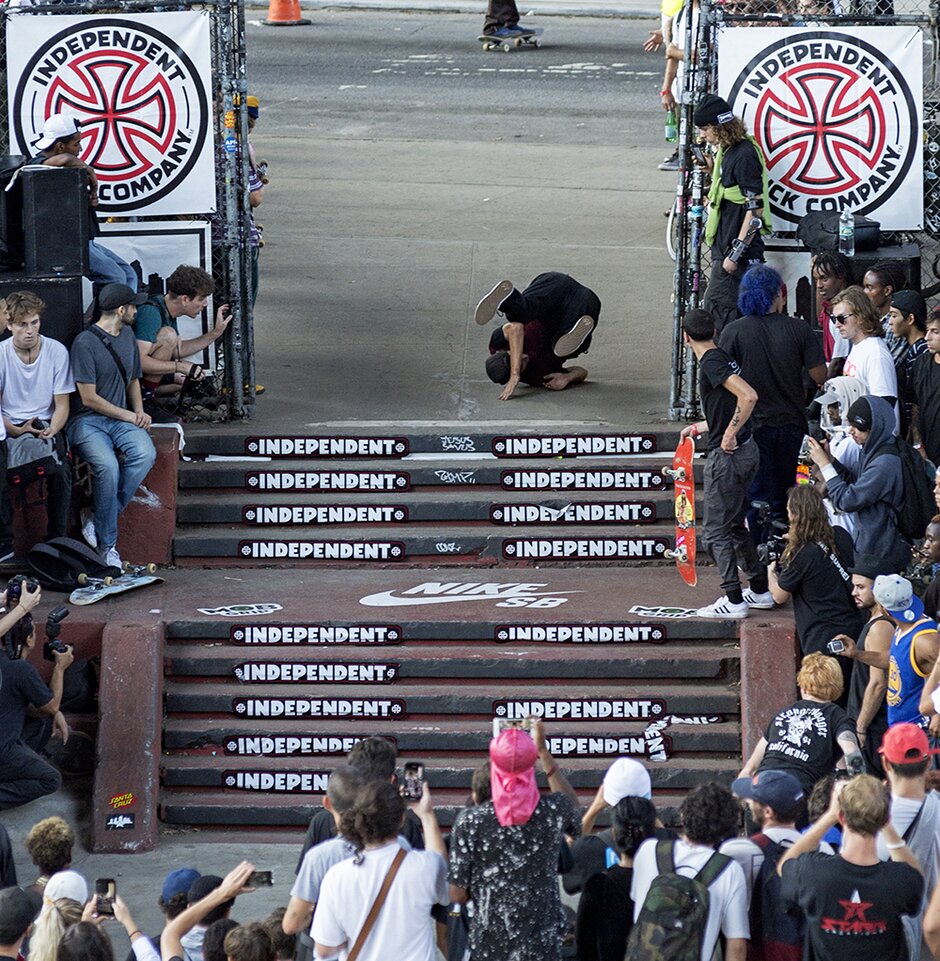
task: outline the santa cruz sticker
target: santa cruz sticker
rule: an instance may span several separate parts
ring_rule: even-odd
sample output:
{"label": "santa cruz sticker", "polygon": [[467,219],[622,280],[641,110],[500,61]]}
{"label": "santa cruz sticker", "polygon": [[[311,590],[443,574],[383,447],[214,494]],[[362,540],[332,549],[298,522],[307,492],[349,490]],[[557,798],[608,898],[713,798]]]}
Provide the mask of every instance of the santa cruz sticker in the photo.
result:
{"label": "santa cruz sticker", "polygon": [[278,457],[315,458],[400,458],[409,454],[409,441],[403,437],[292,437],[262,436],[248,438],[245,442],[245,453],[252,455]]}
{"label": "santa cruz sticker", "polygon": [[[31,43],[32,57],[21,67],[17,55],[10,79],[12,132],[24,153],[32,154],[46,118],[64,112],[81,123],[81,158],[96,170],[101,213],[116,213],[148,208],[182,188],[206,149],[210,114],[203,65],[194,61],[190,53],[202,60],[202,31],[208,56],[208,31],[191,15],[163,15],[135,18],[47,18],[69,24],[50,36],[46,34],[61,23],[17,25],[17,42]],[[208,202],[204,198],[181,209],[205,210]],[[208,207],[214,210],[214,190],[210,187]],[[190,181],[181,192],[191,195],[193,185]],[[16,44],[10,37],[8,51]]]}
{"label": "santa cruz sticker", "polygon": [[402,626],[396,625],[368,624],[333,625],[284,625],[266,624],[234,627],[230,631],[230,640],[236,644],[255,645],[324,645],[347,644],[371,645],[400,644],[403,638]]}
{"label": "santa cruz sticker", "polygon": [[[762,30],[759,37],[749,28],[744,52],[739,51],[736,60],[743,61],[757,46],[758,52],[739,68],[729,99],[761,147],[767,163],[771,206],[776,218],[795,225],[806,212],[851,210],[855,214],[869,214],[888,205],[893,209],[911,200],[912,208],[889,216],[918,221],[923,202],[908,193],[913,180],[920,186],[921,125],[915,90],[920,90],[921,42],[918,30],[894,28],[858,28],[851,35],[834,30]],[[722,55],[734,49],[722,41]],[[920,226],[908,222],[891,226]],[[776,38],[762,47],[763,39]]]}
{"label": "santa cruz sticker", "polygon": [[627,455],[645,453],[653,453],[657,450],[655,436],[650,434],[634,435],[519,436],[507,436],[495,437],[492,442],[492,451],[496,457],[560,457]]}

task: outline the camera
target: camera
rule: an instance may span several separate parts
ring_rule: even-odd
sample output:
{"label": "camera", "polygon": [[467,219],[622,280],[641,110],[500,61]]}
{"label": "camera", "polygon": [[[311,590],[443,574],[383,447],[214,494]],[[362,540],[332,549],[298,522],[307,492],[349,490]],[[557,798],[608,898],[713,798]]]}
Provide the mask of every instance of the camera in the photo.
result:
{"label": "camera", "polygon": [[47,639],[43,646],[43,658],[49,661],[55,661],[55,653],[67,653],[68,645],[58,639],[61,632],[61,623],[70,613],[68,608],[63,604],[49,612],[46,622],[45,629]]}
{"label": "camera", "polygon": [[827,645],[827,650],[833,654],[838,654],[845,651],[845,647],[844,642],[838,639],[832,639]]}
{"label": "camera", "polygon": [[761,564],[768,566],[778,561],[786,548],[787,542],[785,538],[781,535],[773,535],[763,543],[758,545],[756,549],[757,557]]}
{"label": "camera", "polygon": [[24,585],[29,593],[34,593],[40,586],[38,581],[34,578],[21,574],[17,574],[10,579],[7,585],[7,609],[10,610],[18,604],[22,596]]}
{"label": "camera", "polygon": [[866,773],[866,766],[864,758],[861,752],[856,751],[846,756],[846,768],[850,776],[854,777]]}

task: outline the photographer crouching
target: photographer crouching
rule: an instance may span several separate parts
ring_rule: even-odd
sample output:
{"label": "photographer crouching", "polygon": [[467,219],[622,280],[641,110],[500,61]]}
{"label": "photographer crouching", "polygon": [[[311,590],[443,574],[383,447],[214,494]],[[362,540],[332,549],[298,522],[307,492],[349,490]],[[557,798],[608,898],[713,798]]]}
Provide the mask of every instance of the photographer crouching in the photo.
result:
{"label": "photographer crouching", "polygon": [[[853,599],[851,574],[853,551],[850,535],[841,527],[832,528],[822,498],[814,486],[802,485],[791,488],[787,501],[789,528],[782,553],[778,558],[770,554],[768,572],[769,588],[776,603],[782,604],[792,597],[796,626],[803,656],[812,653],[835,654],[829,647],[832,638],[841,633],[858,638],[864,620]],[[844,706],[851,672],[851,663],[839,657],[844,679],[843,693],[838,703]]]}
{"label": "photographer crouching", "polygon": [[37,640],[31,612],[41,599],[41,587],[31,579],[14,577],[0,598],[8,609],[0,619],[0,676],[0,810],[10,809],[55,792],[61,784],[60,773],[40,755],[53,732],[66,741],[70,732],[60,709],[63,694],[64,674],[74,659],[71,647],[55,640],[46,642],[44,656],[53,662],[52,676],[47,687],[34,666],[27,659]]}

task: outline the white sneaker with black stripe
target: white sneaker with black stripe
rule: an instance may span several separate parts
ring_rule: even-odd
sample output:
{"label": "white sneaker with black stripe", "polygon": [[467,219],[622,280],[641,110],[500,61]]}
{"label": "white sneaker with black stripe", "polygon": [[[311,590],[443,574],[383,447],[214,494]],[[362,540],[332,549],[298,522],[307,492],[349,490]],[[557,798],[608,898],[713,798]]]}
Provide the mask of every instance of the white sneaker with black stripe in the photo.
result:
{"label": "white sneaker with black stripe", "polygon": [[749,588],[744,588],[742,592],[743,600],[750,609],[767,610],[773,610],[776,606],[771,592],[767,591],[762,593],[755,592]]}
{"label": "white sneaker with black stripe", "polygon": [[708,606],[700,608],[696,611],[696,616],[701,617],[719,619],[744,619],[748,617],[749,609],[747,602],[735,603],[731,602],[725,594]]}

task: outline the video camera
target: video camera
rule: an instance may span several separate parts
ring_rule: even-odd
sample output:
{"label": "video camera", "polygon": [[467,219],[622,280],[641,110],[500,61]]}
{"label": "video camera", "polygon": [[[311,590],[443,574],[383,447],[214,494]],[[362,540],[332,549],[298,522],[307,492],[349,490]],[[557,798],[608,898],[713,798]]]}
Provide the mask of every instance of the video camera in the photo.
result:
{"label": "video camera", "polygon": [[61,622],[71,613],[65,605],[61,605],[48,613],[45,628],[47,639],[43,646],[43,658],[49,661],[54,661],[56,653],[66,653],[70,646],[58,639],[61,632]]}
{"label": "video camera", "polygon": [[783,536],[788,530],[788,524],[781,520],[770,520],[770,504],[765,501],[754,500],[750,505],[758,511],[758,521],[762,535],[762,543],[758,544],[756,550],[758,559],[762,565],[768,566],[779,560],[787,546],[787,539]]}

